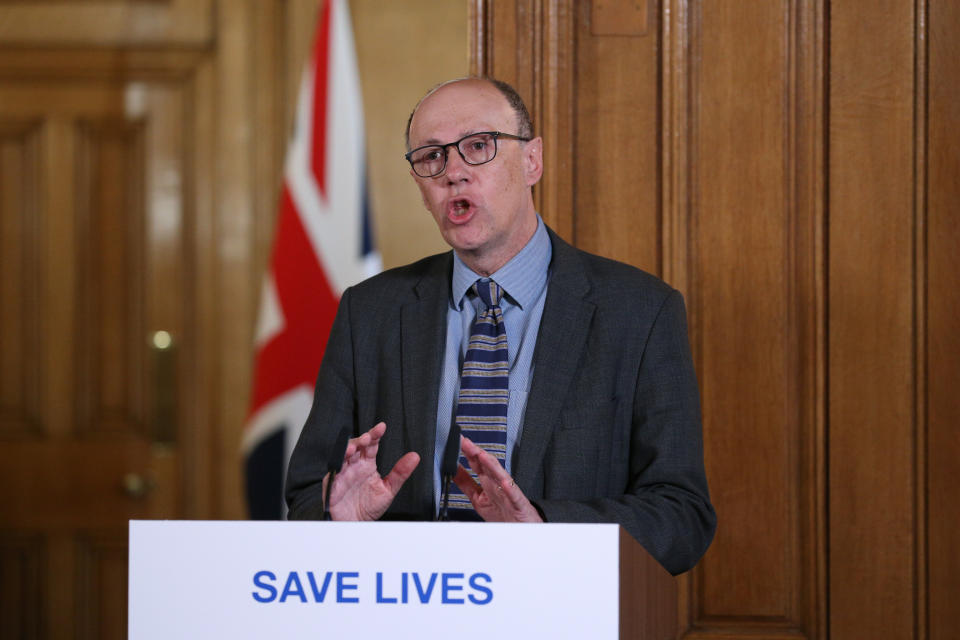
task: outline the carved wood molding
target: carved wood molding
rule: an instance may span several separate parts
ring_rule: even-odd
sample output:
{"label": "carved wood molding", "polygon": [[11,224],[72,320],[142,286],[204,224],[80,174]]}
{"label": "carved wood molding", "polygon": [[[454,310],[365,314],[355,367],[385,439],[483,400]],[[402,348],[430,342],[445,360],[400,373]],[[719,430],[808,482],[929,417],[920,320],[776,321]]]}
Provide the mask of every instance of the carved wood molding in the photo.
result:
{"label": "carved wood molding", "polygon": [[0,22],[0,41],[6,46],[26,46],[38,48],[55,47],[70,43],[90,47],[122,47],[130,45],[163,46],[167,44],[184,47],[209,46],[215,38],[215,23],[218,6],[229,0],[151,0],[144,2],[132,2],[128,0],[74,0],[67,2],[52,0],[33,0],[29,2],[0,0],[3,18]]}
{"label": "carved wood molding", "polygon": [[[936,528],[950,525],[931,523],[929,503],[931,470],[928,458],[929,406],[928,385],[928,281],[929,275],[927,242],[928,212],[928,148],[930,144],[928,118],[930,104],[928,84],[930,71],[928,45],[930,34],[928,2],[921,0],[915,2],[914,29],[913,35],[914,55],[913,223],[914,360],[913,364],[914,386],[914,409],[913,422],[915,426],[914,462],[914,539],[913,560],[916,574],[913,589],[915,596],[915,625],[917,638],[928,638],[931,625],[936,633],[945,631],[944,620],[931,616],[930,557],[928,539],[939,532]],[[946,590],[943,584],[934,583],[935,598],[942,598]]]}
{"label": "carved wood molding", "polygon": [[193,74],[200,65],[211,56],[213,50],[205,47],[192,49],[176,48],[119,48],[101,49],[65,47],[40,49],[24,47],[0,47],[0,80],[36,79],[51,80],[107,80],[125,78],[162,81],[166,80],[183,81]]}
{"label": "carved wood molding", "polygon": [[[662,271],[664,279],[691,296],[689,283],[690,235],[689,227],[692,199],[695,194],[692,189],[691,141],[697,137],[690,93],[694,69],[690,58],[689,9],[687,0],[671,0],[662,2],[661,15],[661,34],[663,57],[661,65],[661,172],[660,181],[662,217]],[[691,315],[690,320],[691,327],[695,327],[696,317]]]}

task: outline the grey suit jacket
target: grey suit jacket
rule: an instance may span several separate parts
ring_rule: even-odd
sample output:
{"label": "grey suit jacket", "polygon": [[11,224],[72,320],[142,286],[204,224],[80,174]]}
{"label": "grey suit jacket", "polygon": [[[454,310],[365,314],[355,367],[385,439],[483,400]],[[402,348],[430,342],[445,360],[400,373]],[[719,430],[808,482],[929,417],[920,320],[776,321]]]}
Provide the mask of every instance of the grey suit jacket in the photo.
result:
{"label": "grey suit jacket", "polygon": [[[521,434],[512,454],[513,477],[521,488],[551,522],[618,522],[673,574],[685,571],[697,562],[711,542],[716,523],[704,473],[698,391],[690,354],[682,296],[659,279],[632,267],[577,250],[550,231],[553,253],[547,296],[534,355],[534,372]],[[441,374],[453,256],[449,252],[385,272],[347,290],[342,297],[316,385],[313,406],[290,462],[286,488],[291,520],[322,517],[322,481],[338,433],[344,429],[357,436],[382,420],[388,427],[378,453],[378,468],[385,473],[407,451],[418,451],[422,461],[397,496],[384,518],[430,520],[435,516],[433,470],[439,379]]]}

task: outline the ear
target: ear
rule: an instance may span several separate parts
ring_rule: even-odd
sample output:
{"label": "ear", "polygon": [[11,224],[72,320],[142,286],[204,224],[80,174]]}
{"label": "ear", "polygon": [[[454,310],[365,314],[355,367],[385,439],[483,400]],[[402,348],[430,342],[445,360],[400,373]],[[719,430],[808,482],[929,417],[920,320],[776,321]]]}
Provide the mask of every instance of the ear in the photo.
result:
{"label": "ear", "polygon": [[525,143],[523,147],[526,184],[531,187],[539,181],[543,172],[543,162],[542,158],[543,144],[543,139],[539,136]]}

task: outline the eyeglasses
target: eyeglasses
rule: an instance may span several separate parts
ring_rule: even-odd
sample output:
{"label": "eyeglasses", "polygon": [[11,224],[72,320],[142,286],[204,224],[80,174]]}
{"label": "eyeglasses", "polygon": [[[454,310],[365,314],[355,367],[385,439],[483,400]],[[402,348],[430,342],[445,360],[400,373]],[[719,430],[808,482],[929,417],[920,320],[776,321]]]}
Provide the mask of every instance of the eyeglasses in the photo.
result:
{"label": "eyeglasses", "polygon": [[497,139],[501,138],[528,142],[532,139],[497,131],[474,133],[464,137],[457,141],[441,145],[428,145],[416,148],[404,155],[417,176],[425,178],[436,177],[444,172],[447,160],[448,148],[455,147],[463,160],[470,165],[481,165],[489,162],[495,158],[497,151]]}

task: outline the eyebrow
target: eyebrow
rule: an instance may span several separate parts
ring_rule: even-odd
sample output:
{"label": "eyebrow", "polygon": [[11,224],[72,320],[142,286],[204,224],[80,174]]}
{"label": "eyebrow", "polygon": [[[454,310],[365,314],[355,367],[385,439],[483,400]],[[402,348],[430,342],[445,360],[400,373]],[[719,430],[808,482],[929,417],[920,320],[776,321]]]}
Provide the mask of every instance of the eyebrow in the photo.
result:
{"label": "eyebrow", "polygon": [[[461,140],[466,137],[482,132],[497,131],[497,129],[491,129],[479,128],[462,132],[456,140],[457,141]],[[445,143],[436,138],[431,138],[414,148],[418,148],[424,146],[429,146],[445,144],[451,144],[453,141],[449,143]]]}

